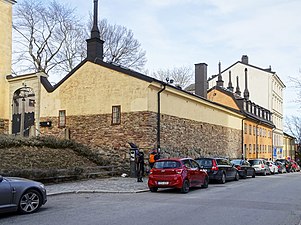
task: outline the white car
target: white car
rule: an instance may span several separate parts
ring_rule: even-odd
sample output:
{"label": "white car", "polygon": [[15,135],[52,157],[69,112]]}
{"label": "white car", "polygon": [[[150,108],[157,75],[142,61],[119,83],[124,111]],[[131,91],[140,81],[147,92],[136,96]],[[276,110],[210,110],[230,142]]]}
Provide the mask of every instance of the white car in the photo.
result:
{"label": "white car", "polygon": [[269,166],[271,173],[272,174],[278,174],[279,173],[278,168],[278,166],[274,163],[276,162],[271,161],[267,161],[267,163]]}

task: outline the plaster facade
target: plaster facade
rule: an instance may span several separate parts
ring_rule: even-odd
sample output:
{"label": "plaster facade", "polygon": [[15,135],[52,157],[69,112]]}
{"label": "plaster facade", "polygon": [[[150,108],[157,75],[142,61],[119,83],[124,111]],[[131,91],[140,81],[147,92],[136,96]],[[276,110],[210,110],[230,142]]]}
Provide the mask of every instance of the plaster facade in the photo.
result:
{"label": "plaster facade", "polygon": [[[235,89],[237,85],[236,77],[238,76],[239,80],[238,85],[242,94],[245,88],[245,69],[247,69],[248,73],[247,87],[249,91],[250,95],[250,100],[254,101],[259,105],[269,110],[274,114],[272,120],[276,127],[273,131],[273,147],[278,151],[282,151],[283,147],[283,93],[285,86],[284,84],[278,76],[277,73],[273,72],[271,68],[263,69],[249,64],[247,57],[243,56],[242,60],[233,64],[221,72],[222,78],[224,82],[224,86],[226,89],[229,82],[229,73],[231,70],[231,80]],[[218,81],[218,76],[213,76],[208,80],[209,88],[211,88],[216,85],[217,79]],[[246,57],[247,60],[243,60],[244,57]]]}
{"label": "plaster facade", "polygon": [[8,127],[9,115],[9,111],[8,84],[6,78],[7,74],[11,74],[12,54],[12,6],[15,1],[4,0],[0,0],[0,58],[0,114],[0,133],[7,133]]}

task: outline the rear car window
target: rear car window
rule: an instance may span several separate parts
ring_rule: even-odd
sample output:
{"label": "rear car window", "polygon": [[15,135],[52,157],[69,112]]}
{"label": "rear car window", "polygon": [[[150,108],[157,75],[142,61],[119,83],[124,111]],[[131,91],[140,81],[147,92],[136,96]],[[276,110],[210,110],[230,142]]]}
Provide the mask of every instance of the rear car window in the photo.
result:
{"label": "rear car window", "polygon": [[249,160],[249,163],[252,165],[259,165],[260,164],[260,160]]}
{"label": "rear car window", "polygon": [[241,164],[241,160],[233,160],[230,162],[236,165],[240,165]]}
{"label": "rear car window", "polygon": [[177,161],[174,161],[171,160],[167,161],[159,161],[155,162],[154,167],[154,168],[159,169],[164,169],[179,168],[181,167],[181,163]]}
{"label": "rear car window", "polygon": [[207,167],[212,167],[212,160],[210,159],[198,159],[196,160],[200,166]]}

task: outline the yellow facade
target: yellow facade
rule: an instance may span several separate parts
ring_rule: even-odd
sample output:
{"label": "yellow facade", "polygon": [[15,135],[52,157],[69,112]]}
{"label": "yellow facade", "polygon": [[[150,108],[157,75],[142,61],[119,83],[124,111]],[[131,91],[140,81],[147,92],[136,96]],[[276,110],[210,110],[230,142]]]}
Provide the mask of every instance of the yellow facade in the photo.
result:
{"label": "yellow facade", "polygon": [[[102,114],[111,114],[113,105],[122,105],[122,113],[131,112],[144,111],[157,112],[157,93],[162,88],[159,83],[154,82],[150,83],[117,71],[106,68],[90,62],[87,62],[58,87],[54,91],[49,93],[43,88],[41,90],[41,117],[58,116],[59,110],[66,110],[67,116]],[[167,87],[165,91],[161,93],[161,113],[164,114],[218,125],[241,130],[241,116],[231,111],[191,95],[175,89]]]}
{"label": "yellow facade", "polygon": [[[242,150],[244,158],[250,159],[259,158],[272,159],[272,131],[273,133],[272,127],[251,119],[246,117],[242,120],[243,126],[243,130],[242,134],[243,142]],[[208,93],[208,99],[221,104],[232,108],[237,110],[241,110],[240,109],[234,98],[232,93],[228,91],[217,88],[212,88]],[[230,93],[229,95],[225,93]]]}
{"label": "yellow facade", "polygon": [[7,75],[11,74],[12,54],[12,5],[15,1],[5,0],[0,0],[0,57],[0,119],[9,120],[9,112],[8,84],[6,80]]}
{"label": "yellow facade", "polygon": [[251,120],[246,119],[245,121],[244,119],[244,131],[243,129],[244,136],[243,134],[244,145],[245,157],[248,159],[260,158],[269,159],[267,160],[272,159],[272,131],[271,127],[259,124]]}
{"label": "yellow facade", "polygon": [[295,140],[297,140],[293,137],[285,133],[284,134],[283,147],[282,152],[277,152],[278,157],[280,158],[293,159],[295,160],[296,145]]}

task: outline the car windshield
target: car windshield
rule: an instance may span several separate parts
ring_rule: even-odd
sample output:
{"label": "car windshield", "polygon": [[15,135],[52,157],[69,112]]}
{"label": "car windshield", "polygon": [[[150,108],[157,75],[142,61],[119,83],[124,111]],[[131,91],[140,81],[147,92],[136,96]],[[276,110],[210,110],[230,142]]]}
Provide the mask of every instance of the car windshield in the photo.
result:
{"label": "car windshield", "polygon": [[231,163],[236,165],[240,165],[241,164],[241,160],[232,160]]}
{"label": "car windshield", "polygon": [[259,165],[260,164],[260,160],[249,160],[249,163],[252,165]]}
{"label": "car windshield", "polygon": [[171,160],[168,160],[164,161],[159,161],[155,162],[154,167],[154,168],[159,169],[165,169],[176,168],[180,168],[181,166],[180,162]]}
{"label": "car windshield", "polygon": [[200,166],[207,167],[212,167],[212,160],[210,159],[197,159],[196,161],[198,162]]}

